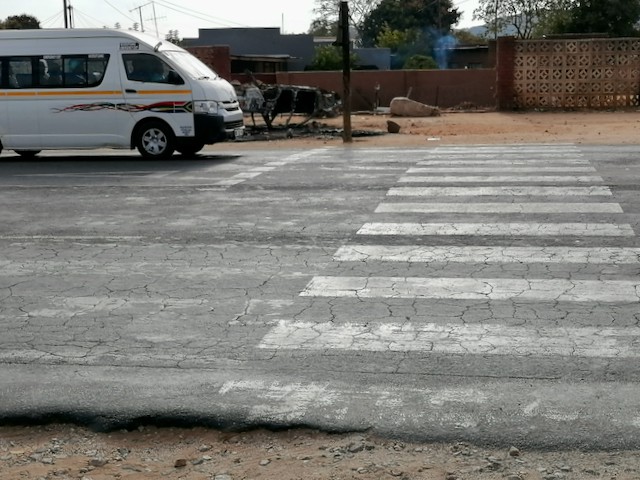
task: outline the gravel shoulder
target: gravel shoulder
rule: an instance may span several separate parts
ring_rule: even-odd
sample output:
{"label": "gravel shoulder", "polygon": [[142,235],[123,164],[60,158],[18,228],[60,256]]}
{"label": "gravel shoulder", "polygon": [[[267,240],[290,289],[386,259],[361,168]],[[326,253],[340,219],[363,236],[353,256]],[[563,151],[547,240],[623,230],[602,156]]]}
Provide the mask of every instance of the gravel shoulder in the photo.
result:
{"label": "gravel shoulder", "polygon": [[465,443],[443,444],[416,444],[372,437],[365,434],[329,434],[310,430],[233,432],[222,432],[198,428],[192,429],[141,427],[132,432],[120,431],[100,434],[74,426],[50,425],[34,427],[0,427],[0,475],[3,480],[42,479],[70,479],[99,480],[116,479],[155,480],[159,478],[205,480],[270,479],[274,480],[301,479],[309,480],[344,479],[372,480],[386,479],[463,480],[576,479],[595,478],[627,480],[640,478],[640,459],[637,452],[545,452],[523,451],[508,445],[484,449]]}

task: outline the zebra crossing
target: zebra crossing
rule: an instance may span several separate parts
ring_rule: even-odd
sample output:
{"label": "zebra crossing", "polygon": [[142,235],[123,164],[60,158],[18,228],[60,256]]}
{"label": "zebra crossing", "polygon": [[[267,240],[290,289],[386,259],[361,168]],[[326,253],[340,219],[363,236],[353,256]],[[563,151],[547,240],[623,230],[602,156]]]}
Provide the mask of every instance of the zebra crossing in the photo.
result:
{"label": "zebra crossing", "polygon": [[[600,306],[640,304],[640,282],[635,275],[606,278],[593,269],[579,278],[529,278],[521,273],[509,275],[509,268],[493,278],[479,274],[462,278],[453,265],[558,265],[587,265],[607,267],[626,266],[632,271],[640,264],[640,248],[598,244],[603,239],[633,239],[636,235],[632,226],[624,220],[624,211],[601,176],[574,145],[538,146],[440,147],[415,158],[371,215],[373,220],[361,226],[356,233],[357,242],[341,246],[332,257],[348,271],[351,265],[360,265],[360,275],[316,275],[300,293],[300,297],[352,301],[403,299],[414,301],[542,302],[549,304]],[[421,316],[372,322],[335,318],[330,322],[313,322],[282,318],[263,338],[258,348],[278,350],[337,350],[401,352],[415,351],[448,354],[538,356],[560,356],[590,358],[640,358],[640,329],[634,326],[614,328],[603,325],[581,326],[546,324],[544,318],[536,318],[536,324],[502,325],[490,319],[476,324],[461,324],[459,318],[452,317],[444,324],[440,314],[437,322]],[[436,276],[380,275],[379,265],[416,265],[433,263],[442,265]],[[376,274],[362,273],[362,264],[373,266]],[[510,215],[518,215],[518,221],[509,221]],[[460,221],[441,221],[446,216]]]}

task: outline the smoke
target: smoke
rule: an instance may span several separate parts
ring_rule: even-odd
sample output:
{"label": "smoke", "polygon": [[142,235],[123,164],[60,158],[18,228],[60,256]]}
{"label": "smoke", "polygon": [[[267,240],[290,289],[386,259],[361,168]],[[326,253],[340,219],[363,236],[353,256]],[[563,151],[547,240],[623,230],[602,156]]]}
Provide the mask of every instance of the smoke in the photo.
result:
{"label": "smoke", "polygon": [[434,48],[434,57],[440,69],[447,69],[449,65],[449,60],[452,54],[452,50],[456,47],[457,43],[457,39],[451,34],[446,34],[448,35],[441,36],[436,40]]}

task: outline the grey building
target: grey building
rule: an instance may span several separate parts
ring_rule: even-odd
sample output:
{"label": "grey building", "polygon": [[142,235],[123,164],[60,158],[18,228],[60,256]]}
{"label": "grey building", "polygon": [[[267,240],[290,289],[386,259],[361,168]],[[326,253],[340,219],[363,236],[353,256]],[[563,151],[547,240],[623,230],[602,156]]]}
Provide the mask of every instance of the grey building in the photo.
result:
{"label": "grey building", "polygon": [[259,57],[286,58],[287,71],[303,71],[306,65],[310,64],[314,56],[314,36],[307,34],[281,34],[280,28],[224,28],[220,29],[199,29],[199,38],[186,38],[185,42],[187,46],[202,46],[229,45],[231,57],[237,60],[242,57],[253,58]]}

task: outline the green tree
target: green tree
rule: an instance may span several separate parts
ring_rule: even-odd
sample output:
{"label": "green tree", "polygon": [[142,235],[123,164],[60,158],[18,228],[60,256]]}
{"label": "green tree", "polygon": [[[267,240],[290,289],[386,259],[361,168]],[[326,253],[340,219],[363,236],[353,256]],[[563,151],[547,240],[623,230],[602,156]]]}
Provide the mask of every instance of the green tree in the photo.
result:
{"label": "green tree", "polygon": [[386,25],[384,25],[376,40],[376,47],[389,48],[392,53],[396,53],[400,50],[418,40],[419,33],[416,29],[402,30],[395,30]]}
{"label": "green tree", "polygon": [[556,33],[607,34],[611,36],[635,36],[639,34],[637,27],[640,17],[640,0],[574,0],[569,10],[569,14],[556,23],[557,31],[550,33]]}
{"label": "green tree", "polygon": [[467,45],[483,45],[487,43],[486,37],[482,36],[476,35],[467,30],[454,30],[453,35],[457,40],[458,44]]}
{"label": "green tree", "polygon": [[493,36],[509,27],[513,28],[516,37],[525,39],[533,36],[535,26],[537,21],[549,11],[553,9],[558,0],[479,0],[478,6],[474,11],[473,19],[485,21],[489,34]]}
{"label": "green tree", "polygon": [[[340,0],[315,0],[314,14],[316,15],[310,27],[310,32],[315,30],[314,26],[322,25],[337,26],[340,8]],[[379,0],[349,0],[349,24],[356,29],[359,38],[354,39],[358,45],[362,34],[362,27],[365,20],[381,1]],[[331,34],[335,34],[335,30],[331,29]]]}
{"label": "green tree", "polygon": [[416,32],[416,36],[422,40],[421,53],[429,54],[431,48],[438,37],[449,32],[452,25],[457,23],[461,14],[453,5],[452,0],[381,0],[377,7],[373,9],[365,19],[362,26],[362,43],[366,46],[376,46],[379,38],[386,28],[395,31],[405,32],[410,31]]}
{"label": "green tree", "polygon": [[566,29],[572,18],[572,10],[574,6],[574,0],[554,0],[545,11],[541,12],[541,14],[533,29],[532,37],[537,38],[550,34],[562,33]]}
{"label": "green tree", "polygon": [[308,33],[315,36],[325,37],[337,35],[338,26],[337,19],[319,18],[315,18],[312,22],[309,28]]}
{"label": "green tree", "polygon": [[432,57],[418,54],[413,56],[409,57],[403,66],[403,69],[415,70],[438,69],[438,65],[436,61]]}
{"label": "green tree", "polygon": [[[316,47],[314,57],[311,64],[305,68],[308,70],[318,70],[322,71],[343,70],[343,61],[341,48],[330,45],[326,45],[324,46]],[[352,68],[355,65],[357,58],[356,54],[350,54],[350,64]]]}
{"label": "green tree", "polygon": [[26,14],[20,15],[7,17],[5,20],[0,22],[0,29],[41,29],[40,24],[38,20],[34,17]]}
{"label": "green tree", "polygon": [[169,30],[169,33],[165,35],[165,40],[166,40],[176,45],[180,46],[184,46],[185,44],[184,40],[180,38],[178,30]]}

